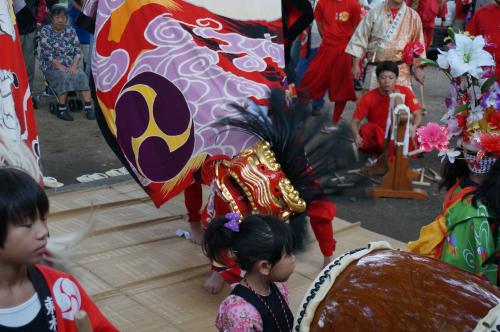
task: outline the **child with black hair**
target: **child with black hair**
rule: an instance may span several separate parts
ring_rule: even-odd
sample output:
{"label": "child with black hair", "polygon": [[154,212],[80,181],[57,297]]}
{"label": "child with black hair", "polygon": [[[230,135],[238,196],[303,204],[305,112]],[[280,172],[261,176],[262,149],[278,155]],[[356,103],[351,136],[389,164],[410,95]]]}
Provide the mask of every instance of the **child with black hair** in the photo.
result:
{"label": "child with black hair", "polygon": [[288,291],[283,282],[287,281],[295,268],[294,245],[294,240],[291,228],[288,224],[272,216],[252,215],[241,220],[239,214],[229,213],[223,218],[215,218],[209,225],[204,234],[204,250],[208,257],[216,262],[224,259],[225,248],[229,248],[240,266],[246,273],[241,282],[235,287],[230,295],[220,304],[216,325],[219,331],[279,331],[288,332],[292,330],[293,322],[293,315],[287,304],[288,298]]}
{"label": "child with black hair", "polygon": [[430,256],[478,275],[495,285],[499,285],[498,260],[497,256],[500,251],[500,234],[499,230],[500,212],[500,163],[497,158],[489,156],[481,158],[469,152],[463,152],[464,158],[458,158],[452,163],[446,160],[441,172],[443,179],[440,184],[440,188],[447,188],[444,200],[442,213],[430,224],[422,227],[419,239],[408,244],[408,250]]}
{"label": "child with black hair", "polygon": [[0,168],[0,331],[56,331],[61,332],[76,331],[75,314],[81,310],[88,314],[93,331],[118,331],[102,314],[73,276],[36,263],[43,258],[49,235],[47,224],[47,218],[49,211],[49,201],[47,195],[34,179],[22,171],[11,168]]}
{"label": "child with black hair", "polygon": [[[485,61],[473,70],[462,70],[458,64],[450,62],[447,66],[439,67],[450,79],[450,96],[446,98],[447,110],[441,124],[430,123],[416,131],[421,151],[429,152],[433,149],[438,150],[441,157],[447,159],[443,169],[443,181],[440,186],[447,189],[441,214],[430,224],[422,227],[419,239],[408,244],[408,250],[421,254],[428,255],[462,269],[476,274],[495,285],[499,285],[500,241],[499,223],[500,219],[500,141],[499,120],[500,106],[498,102],[500,89],[493,76],[486,84],[476,77],[478,72],[494,71],[494,58],[485,50],[481,49]],[[455,47],[459,40],[471,39],[464,34],[457,32],[450,37],[451,48]],[[468,82],[467,86],[459,82]]]}

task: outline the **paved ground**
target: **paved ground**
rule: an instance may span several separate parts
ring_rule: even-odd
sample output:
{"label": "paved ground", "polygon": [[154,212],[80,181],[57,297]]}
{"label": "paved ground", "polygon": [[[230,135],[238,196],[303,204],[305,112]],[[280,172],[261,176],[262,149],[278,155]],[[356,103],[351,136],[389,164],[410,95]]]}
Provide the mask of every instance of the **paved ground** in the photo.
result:
{"label": "paved ground", "polygon": [[[42,157],[42,165],[45,175],[54,176],[66,185],[66,189],[72,189],[77,182],[75,178],[86,173],[101,172],[122,166],[105,142],[95,121],[90,121],[85,118],[83,112],[73,113],[76,121],[68,122],[60,120],[50,113],[48,107],[50,99],[42,99],[41,107],[36,111]],[[360,221],[365,228],[390,236],[402,241],[406,241],[416,238],[421,226],[431,221],[440,210],[442,199],[442,193],[438,193],[436,183],[431,187],[422,187],[429,192],[429,201],[420,201],[397,199],[384,199],[370,200],[357,197],[343,196],[337,198],[338,216],[351,222]],[[443,98],[448,92],[448,85],[446,79],[434,69],[427,69],[427,84],[425,90],[428,114],[424,121],[439,120],[443,110]],[[439,170],[440,166],[435,153],[431,153],[420,159],[412,159],[411,163],[412,167],[431,167],[435,170]],[[34,88],[34,95],[38,95],[44,89],[40,73],[37,74],[38,81]],[[354,108],[354,103],[349,103],[343,119],[350,119]]]}

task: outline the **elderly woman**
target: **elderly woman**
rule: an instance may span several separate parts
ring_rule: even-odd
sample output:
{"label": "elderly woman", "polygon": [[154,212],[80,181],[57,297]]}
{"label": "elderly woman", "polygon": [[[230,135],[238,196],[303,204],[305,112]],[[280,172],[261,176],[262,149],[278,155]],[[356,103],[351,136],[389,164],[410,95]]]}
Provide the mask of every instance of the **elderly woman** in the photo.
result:
{"label": "elderly woman", "polygon": [[68,19],[67,9],[59,5],[54,5],[51,10],[51,24],[43,27],[40,32],[40,46],[41,50],[40,57],[41,69],[50,86],[55,92],[58,98],[58,107],[55,114],[61,119],[67,121],[72,121],[73,117],[68,111],[66,105],[67,96],[68,92],[75,91],[80,92],[85,104],[84,109],[89,120],[95,119],[95,114],[92,107],[88,78],[82,70],[78,68],[78,65],[81,54],[79,42],[74,28],[67,25]]}

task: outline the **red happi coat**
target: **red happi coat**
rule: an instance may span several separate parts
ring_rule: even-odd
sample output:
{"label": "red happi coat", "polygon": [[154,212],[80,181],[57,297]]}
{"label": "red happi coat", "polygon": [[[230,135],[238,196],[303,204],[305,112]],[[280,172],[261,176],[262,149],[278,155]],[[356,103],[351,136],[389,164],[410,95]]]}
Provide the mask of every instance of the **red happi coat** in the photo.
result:
{"label": "red happi coat", "polygon": [[[17,26],[10,1],[2,0],[0,4],[0,116],[0,131],[4,137],[8,138],[12,144],[25,143],[32,153],[34,158],[38,161],[40,157],[39,144],[30,90]],[[41,176],[37,181],[42,182]]]}
{"label": "red happi coat", "polygon": [[92,328],[94,332],[110,332],[119,331],[106,318],[73,276],[42,265],[35,265],[35,267],[42,275],[50,291],[51,299],[44,299],[42,306],[48,306],[54,309],[48,312],[55,313],[56,323],[57,332],[78,332],[74,319],[74,315],[81,310],[86,312],[90,320]]}

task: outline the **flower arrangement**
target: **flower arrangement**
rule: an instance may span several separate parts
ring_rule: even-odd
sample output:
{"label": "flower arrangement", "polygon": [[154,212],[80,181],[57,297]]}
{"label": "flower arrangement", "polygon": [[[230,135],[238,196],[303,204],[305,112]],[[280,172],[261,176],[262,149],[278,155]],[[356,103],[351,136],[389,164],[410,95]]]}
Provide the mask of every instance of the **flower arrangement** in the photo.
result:
{"label": "flower arrangement", "polygon": [[411,65],[412,64],[415,57],[419,57],[424,51],[424,46],[418,41],[413,41],[415,42],[411,42],[406,45],[403,51],[403,61],[409,65]]}
{"label": "flower arrangement", "polygon": [[448,31],[449,37],[448,51],[439,50],[439,54],[436,62],[428,59],[421,59],[424,63],[439,68],[450,80],[450,96],[445,98],[446,112],[441,121],[445,124],[430,123],[416,131],[421,150],[427,152],[434,149],[438,150],[440,156],[447,156],[451,163],[461,153],[450,147],[450,141],[455,140],[458,147],[470,152],[477,153],[477,158],[492,157],[500,157],[500,88],[493,73],[495,62],[491,54],[484,50],[487,41],[481,36],[472,37],[466,33],[455,33],[451,27]]}

